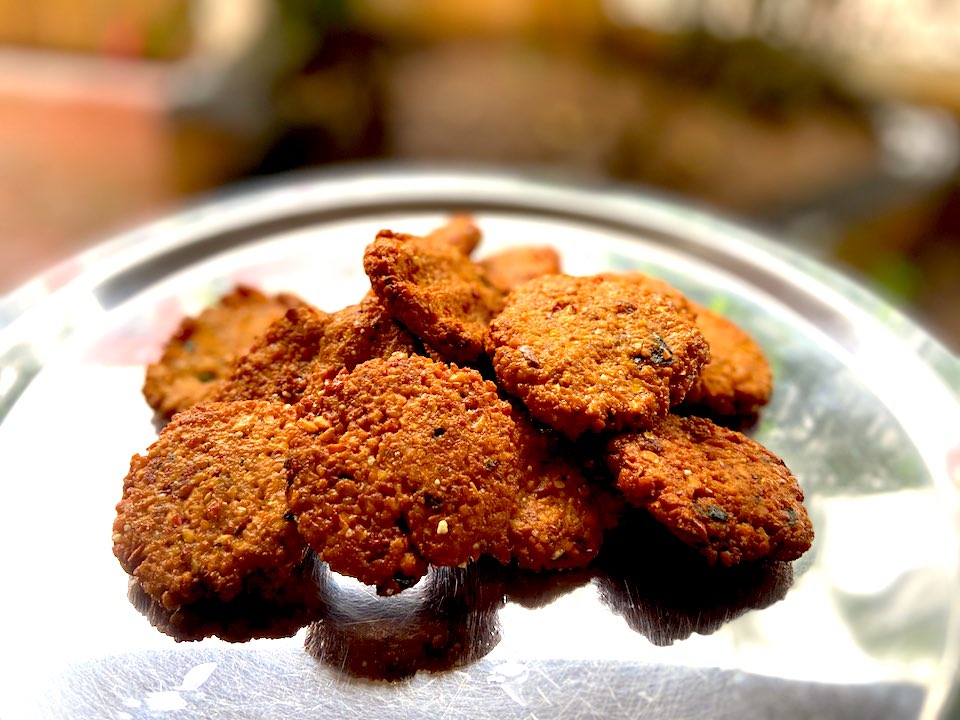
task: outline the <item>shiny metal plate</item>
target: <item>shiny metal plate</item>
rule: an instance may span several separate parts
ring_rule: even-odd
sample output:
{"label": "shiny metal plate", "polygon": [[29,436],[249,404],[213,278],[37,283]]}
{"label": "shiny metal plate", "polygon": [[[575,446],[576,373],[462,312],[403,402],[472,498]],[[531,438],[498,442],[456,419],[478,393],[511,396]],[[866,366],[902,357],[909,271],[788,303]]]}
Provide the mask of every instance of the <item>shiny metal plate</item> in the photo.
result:
{"label": "shiny metal plate", "polygon": [[[3,483],[0,718],[378,718],[382,717],[567,718],[877,718],[948,717],[956,711],[960,620],[958,489],[960,482],[960,364],[909,319],[863,289],[751,230],[624,186],[575,187],[502,174],[415,170],[375,166],[240,189],[113,240],[23,287],[0,303],[0,475]],[[111,523],[131,455],[146,448],[157,432],[140,392],[144,368],[185,313],[195,313],[237,282],[295,292],[328,311],[356,302],[367,289],[361,265],[362,248],[381,227],[421,233],[462,209],[474,213],[485,233],[481,254],[514,244],[553,244],[572,275],[639,268],[655,273],[746,327],[763,344],[775,369],[776,393],[750,434],[784,458],[801,482],[817,535],[812,550],[794,564],[726,572],[705,569],[657,542],[655,532],[617,538],[615,551],[587,572],[539,576],[486,565],[433,572],[413,589],[393,598],[378,598],[361,585],[317,568],[322,619],[283,638],[178,641],[155,627],[165,622],[137,596],[111,552]],[[288,631],[264,610],[256,617],[259,635]],[[231,639],[245,638],[217,614],[203,618]]]}

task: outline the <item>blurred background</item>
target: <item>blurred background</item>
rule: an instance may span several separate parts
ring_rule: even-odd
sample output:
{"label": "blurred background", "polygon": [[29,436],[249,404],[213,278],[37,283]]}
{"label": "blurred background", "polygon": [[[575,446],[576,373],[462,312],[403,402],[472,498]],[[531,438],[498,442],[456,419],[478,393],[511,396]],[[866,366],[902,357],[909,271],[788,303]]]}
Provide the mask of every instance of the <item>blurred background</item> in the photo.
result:
{"label": "blurred background", "polygon": [[0,0],[0,296],[105,236],[174,209],[190,197],[243,179],[349,162],[385,159],[421,164],[468,163],[549,173],[568,180],[610,178],[656,188],[770,230],[790,244],[850,273],[908,310],[957,353],[960,349],[960,1],[948,0],[173,0]]}

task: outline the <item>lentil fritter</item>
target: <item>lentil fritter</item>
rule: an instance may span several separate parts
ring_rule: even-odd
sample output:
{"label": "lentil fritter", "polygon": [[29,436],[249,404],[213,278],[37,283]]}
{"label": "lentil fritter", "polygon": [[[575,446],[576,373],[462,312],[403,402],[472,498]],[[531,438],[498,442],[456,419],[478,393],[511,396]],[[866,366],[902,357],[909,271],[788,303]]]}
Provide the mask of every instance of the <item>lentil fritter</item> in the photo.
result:
{"label": "lentil fritter", "polygon": [[429,232],[426,237],[431,241],[435,241],[446,244],[456,249],[466,256],[470,256],[482,240],[482,232],[469,215],[461,214],[450,218],[447,223]]}
{"label": "lentil fritter", "polygon": [[697,326],[710,346],[711,360],[703,369],[684,399],[678,411],[687,414],[708,416],[720,422],[754,419],[761,407],[769,402],[773,387],[772,371],[762,348],[746,331],[727,318],[703,306],[695,305],[697,316]]}
{"label": "lentil fritter", "polygon": [[460,363],[470,363],[482,355],[484,341],[490,321],[503,305],[503,293],[493,285],[482,268],[457,249],[434,238],[405,235],[385,230],[380,232],[364,253],[363,265],[374,292],[394,318],[447,359]]}
{"label": "lentil fritter", "polygon": [[575,439],[584,432],[651,426],[667,414],[671,406],[681,401],[709,356],[708,346],[693,322],[660,294],[638,291],[629,284],[603,278],[549,275],[531,280],[510,293],[505,308],[490,324],[489,344],[497,379],[507,391],[521,399],[535,418]]}
{"label": "lentil fritter", "polygon": [[295,403],[304,392],[311,367],[323,344],[332,321],[332,315],[311,307],[304,306],[287,310],[283,316],[272,323],[247,353],[236,360],[228,375],[217,389],[213,399],[224,402],[257,399],[272,400],[289,404]]}
{"label": "lentil fritter", "polygon": [[670,416],[654,428],[643,432],[622,434],[611,440],[606,454],[618,488],[630,503],[647,510],[684,542],[696,548],[710,561],[729,565],[762,559],[794,560],[808,550],[813,538],[812,526],[802,502],[804,497],[797,480],[781,460],[764,447],[739,432],[719,426],[705,418]]}
{"label": "lentil fritter", "polygon": [[581,568],[587,566],[599,552],[605,532],[616,524],[619,508],[617,498],[566,445],[563,438],[548,431],[539,431],[530,420],[518,414],[518,427],[521,441],[516,451],[519,467],[519,479],[509,527],[509,542],[511,554],[518,567],[533,570]]}
{"label": "lentil fritter", "polygon": [[742,424],[755,418],[760,408],[770,400],[772,389],[772,372],[762,348],[748,333],[728,318],[688,298],[681,292],[661,279],[638,272],[618,273],[603,273],[602,277],[633,284],[645,291],[658,293],[669,299],[681,311],[688,314],[694,321],[710,347],[710,360],[701,370],[677,411],[683,414],[707,416],[723,424]]}
{"label": "lentil fritter", "polygon": [[561,260],[559,254],[554,248],[547,246],[521,246],[514,248],[509,248],[490,255],[478,262],[494,286],[506,293],[534,278],[544,275],[557,274],[561,272]]}
{"label": "lentil fritter", "polygon": [[289,498],[300,532],[329,567],[392,594],[424,575],[427,563],[453,567],[487,554],[507,561],[507,534],[516,486],[516,424],[510,404],[499,398],[495,386],[470,369],[397,353],[386,359],[373,359],[304,395],[298,408],[300,426],[307,432],[290,449],[291,482]]}
{"label": "lentil fritter", "polygon": [[359,303],[332,313],[326,313],[307,307],[288,310],[285,316],[274,323],[247,354],[237,360],[231,372],[213,398],[219,400],[272,399],[294,404],[307,388],[308,382],[320,382],[333,376],[342,369],[352,369],[358,364],[374,357],[385,357],[397,351],[414,353],[421,349],[419,341],[388,314],[380,301],[371,293]]}
{"label": "lentil fritter", "polygon": [[780,459],[753,439],[697,415],[727,420],[754,414],[771,398],[772,378],[762,347],[743,330],[661,280],[636,272],[578,277],[560,274],[560,256],[554,249],[519,245],[475,263],[470,257],[482,235],[470,217],[462,215],[423,237],[382,230],[363,253],[372,291],[357,304],[326,313],[291,295],[269,296],[241,287],[195,318],[185,320],[147,374],[144,392],[152,408],[172,419],[145,453],[132,458],[114,524],[114,554],[143,590],[169,611],[214,600],[300,597],[309,559],[391,594],[413,585],[432,567],[465,566],[485,555],[528,571],[587,568],[603,547],[606,533],[641,512],[718,566],[797,558],[810,547],[814,535],[798,481]]}
{"label": "lentil fritter", "polygon": [[217,304],[204,310],[196,317],[185,318],[166,345],[160,359],[147,367],[143,391],[147,403],[163,418],[168,419],[176,412],[213,397],[236,359],[246,353],[262,333],[289,309],[303,305],[303,301],[294,295],[285,293],[269,296],[253,288],[241,286],[222,297]]}
{"label": "lentil fritter", "polygon": [[288,445],[298,431],[294,410],[290,406],[263,401],[199,404],[177,414],[143,455],[133,455],[113,527],[113,550],[124,569],[139,581],[143,590],[169,610],[209,596],[226,602],[244,592],[270,597],[280,592],[304,557],[305,543],[298,534],[286,500]]}

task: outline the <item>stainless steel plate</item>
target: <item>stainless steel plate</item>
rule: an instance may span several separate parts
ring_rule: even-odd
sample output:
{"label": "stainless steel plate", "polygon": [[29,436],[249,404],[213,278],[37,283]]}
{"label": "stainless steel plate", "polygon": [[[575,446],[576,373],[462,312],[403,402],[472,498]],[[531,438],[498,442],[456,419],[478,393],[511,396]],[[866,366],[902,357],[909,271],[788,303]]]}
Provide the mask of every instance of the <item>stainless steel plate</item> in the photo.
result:
{"label": "stainless steel plate", "polygon": [[[898,718],[947,714],[954,693],[959,639],[957,487],[960,477],[960,410],[957,360],[892,308],[833,273],[740,226],[620,186],[575,188],[497,174],[371,169],[299,178],[222,197],[115,240],[26,286],[0,303],[0,464],[3,486],[0,712],[0,717],[207,718],[280,717],[653,717]],[[785,459],[802,483],[817,534],[813,549],[792,567],[727,575],[703,571],[655,546],[626,547],[617,562],[587,573],[541,578],[481,566],[434,574],[397,598],[376,598],[365,588],[321,570],[325,618],[291,637],[232,643],[217,639],[181,643],[157,630],[128,596],[127,577],[111,554],[111,522],[130,458],[156,437],[150,412],[139,394],[144,369],[183,314],[196,312],[237,281],[296,292],[329,311],[359,300],[366,286],[360,262],[363,247],[381,227],[425,232],[454,210],[471,210],[485,231],[484,253],[512,244],[551,243],[562,252],[566,270],[576,275],[640,267],[658,274],[746,326],[765,347],[775,368],[777,391],[752,434]]]}

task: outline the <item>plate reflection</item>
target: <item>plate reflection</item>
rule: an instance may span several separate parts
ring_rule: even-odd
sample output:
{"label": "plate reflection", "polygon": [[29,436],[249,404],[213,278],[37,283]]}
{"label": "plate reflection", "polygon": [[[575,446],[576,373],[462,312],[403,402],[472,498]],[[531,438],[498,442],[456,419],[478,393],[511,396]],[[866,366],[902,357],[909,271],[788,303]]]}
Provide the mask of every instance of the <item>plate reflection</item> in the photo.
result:
{"label": "plate reflection", "polygon": [[374,589],[330,571],[325,564],[309,556],[284,596],[270,599],[243,595],[226,603],[209,598],[170,612],[131,581],[129,600],[157,629],[179,641],[196,641],[213,635],[229,642],[293,636],[307,626],[305,645],[309,654],[324,665],[351,676],[377,680],[397,680],[424,671],[437,672],[463,666],[486,656],[501,640],[497,613],[508,601],[529,608],[544,607],[565,594],[592,582],[604,606],[625,619],[629,627],[660,647],[696,634],[707,635],[746,612],[768,606],[784,598],[793,581],[792,564],[783,562],[752,563],[730,568],[710,565],[642,511],[628,511],[617,529],[612,532],[595,562],[588,568],[563,572],[534,572],[505,567],[488,558],[461,568],[434,568],[415,586],[392,597],[378,596]]}

